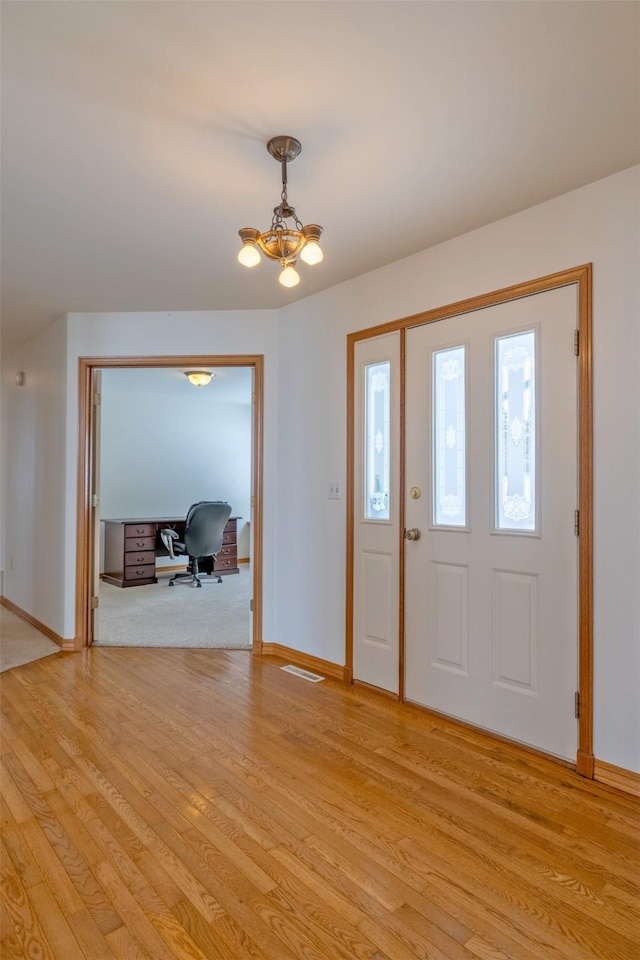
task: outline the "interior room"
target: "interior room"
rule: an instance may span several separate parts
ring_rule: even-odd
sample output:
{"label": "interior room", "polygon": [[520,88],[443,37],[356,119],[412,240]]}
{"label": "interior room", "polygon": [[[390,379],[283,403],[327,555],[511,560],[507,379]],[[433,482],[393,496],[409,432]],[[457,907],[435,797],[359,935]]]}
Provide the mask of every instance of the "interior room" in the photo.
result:
{"label": "interior room", "polygon": [[[1,169],[0,598],[2,635],[25,649],[35,636],[51,645],[3,668],[1,953],[11,957],[230,960],[636,960],[640,946],[640,632],[640,4],[635,0],[310,0],[96,1],[6,0],[1,5]],[[160,527],[180,535],[191,503],[227,500],[233,511],[237,573],[167,586],[179,563],[164,553]],[[180,644],[143,646],[142,614],[109,644],[107,591],[127,605],[151,589],[162,591],[163,624]],[[230,628],[191,645],[185,607],[229,597],[247,573],[242,643],[230,643]],[[220,400],[232,372],[247,372],[237,395]],[[206,387],[187,382],[189,369],[217,373]],[[126,567],[159,582],[124,587]],[[106,549],[109,524],[120,547]]]}
{"label": "interior room", "polygon": [[[252,428],[251,410],[252,372],[250,368],[218,368],[200,372],[195,375],[212,374],[207,383],[192,383],[187,371],[177,368],[124,368],[100,370],[100,403],[97,407],[99,440],[96,487],[99,491],[99,517],[100,559],[97,582],[99,603],[93,624],[95,643],[116,645],[250,647],[250,604],[251,594],[250,539]],[[235,522],[233,546],[224,552],[234,560],[222,573],[225,589],[196,594],[181,591],[175,598],[164,591],[174,576],[187,570],[188,557],[171,558],[159,543],[154,545],[154,583],[146,582],[150,571],[140,565],[150,559],[139,549],[126,569],[122,565],[122,550],[113,557],[116,572],[105,564],[105,530],[117,537],[121,524],[114,524],[115,518],[143,521],[153,518],[185,519],[190,505],[207,500],[229,501]],[[204,578],[212,586],[218,583],[211,570]],[[186,578],[178,582],[191,589],[194,585]],[[145,582],[133,579],[142,575]]]}

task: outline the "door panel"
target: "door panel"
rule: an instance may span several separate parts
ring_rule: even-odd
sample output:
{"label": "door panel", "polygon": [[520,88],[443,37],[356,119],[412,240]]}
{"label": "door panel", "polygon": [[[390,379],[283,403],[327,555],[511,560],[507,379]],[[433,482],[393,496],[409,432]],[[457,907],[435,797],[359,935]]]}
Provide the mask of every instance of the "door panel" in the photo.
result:
{"label": "door panel", "polygon": [[[574,512],[577,506],[577,374],[572,335],[576,324],[576,289],[572,285],[407,330],[406,354],[406,526],[421,529],[421,539],[405,543],[405,689],[407,699],[570,760],[576,757],[577,726],[574,716],[574,694],[577,687],[578,637],[577,540],[574,533]],[[442,350],[464,347],[464,371],[451,365],[449,379],[464,377],[465,388],[454,397],[448,382],[442,387]],[[434,416],[434,397],[450,406],[446,417]],[[509,338],[497,356],[496,338]],[[535,340],[533,353],[521,345]],[[518,336],[524,331],[534,331],[529,339]]]}
{"label": "door panel", "polygon": [[355,348],[354,459],[354,520],[353,651],[354,678],[395,693],[399,691],[399,461],[400,333],[392,333],[358,343]]}
{"label": "door panel", "polygon": [[433,605],[431,620],[431,631],[434,643],[434,664],[445,669],[452,669],[466,674],[468,667],[469,639],[468,624],[468,587],[469,571],[468,566],[434,562],[431,569]]}

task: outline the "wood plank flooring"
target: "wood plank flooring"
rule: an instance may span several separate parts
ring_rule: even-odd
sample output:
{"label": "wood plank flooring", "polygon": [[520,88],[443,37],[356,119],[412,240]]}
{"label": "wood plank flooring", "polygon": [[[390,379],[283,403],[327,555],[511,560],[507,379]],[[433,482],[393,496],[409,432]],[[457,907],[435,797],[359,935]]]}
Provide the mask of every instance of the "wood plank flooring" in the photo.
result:
{"label": "wood plank flooring", "polygon": [[97,648],[80,654],[59,654],[9,671],[2,676],[2,957],[65,960],[301,960],[637,960],[640,956],[640,804],[632,797],[576,776],[572,770],[449,723],[365,689],[328,681],[314,685],[280,670],[281,660],[257,660],[245,651]]}

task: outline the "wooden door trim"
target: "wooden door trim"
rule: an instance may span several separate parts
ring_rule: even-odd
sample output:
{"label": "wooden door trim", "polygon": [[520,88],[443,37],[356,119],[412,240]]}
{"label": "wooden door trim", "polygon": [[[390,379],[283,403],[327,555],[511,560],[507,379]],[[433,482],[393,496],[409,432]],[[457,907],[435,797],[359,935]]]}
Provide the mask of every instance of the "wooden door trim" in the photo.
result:
{"label": "wooden door trim", "polygon": [[594,778],[593,729],[593,468],[593,402],[592,379],[592,269],[590,264],[585,267],[585,277],[578,284],[578,332],[579,342],[578,365],[578,454],[579,564],[579,696],[580,703],[579,740],[576,768],[579,773],[588,778]]}
{"label": "wooden door trim", "polygon": [[405,588],[405,554],[404,543],[405,515],[406,463],[406,339],[407,328],[403,327],[400,331],[400,401],[399,419],[400,429],[399,447],[400,451],[399,482],[400,497],[399,506],[398,552],[399,562],[399,604],[398,617],[399,639],[399,672],[398,699],[405,702],[405,609],[403,600]]}
{"label": "wooden door trim", "polygon": [[354,591],[353,585],[355,532],[354,525],[354,502],[355,490],[354,486],[355,452],[354,448],[355,436],[354,416],[355,412],[355,349],[356,337],[350,334],[347,338],[347,412],[346,435],[346,522],[345,611],[345,663],[344,672],[345,682],[353,683],[353,637]]}
{"label": "wooden door trim", "polygon": [[252,463],[254,506],[252,573],[253,587],[253,654],[260,655],[262,647],[262,566],[263,548],[262,537],[263,427],[264,356],[252,355],[212,355],[120,357],[78,357],[78,459],[76,505],[76,556],[75,627],[73,649],[79,650],[89,645],[92,554],[92,536],[91,497],[92,493],[93,393],[94,371],[99,368],[140,368],[251,367],[254,371],[254,401],[252,406],[253,458]]}
{"label": "wooden door trim", "polygon": [[[400,473],[404,477],[405,391],[405,334],[408,329],[573,284],[577,287],[579,345],[578,366],[578,505],[580,516],[580,532],[578,550],[579,631],[578,644],[578,680],[580,707],[576,769],[582,776],[594,778],[593,731],[593,405],[592,378],[592,264],[588,263],[574,268],[548,275],[355,332],[347,335],[347,475],[346,496],[347,518],[346,543],[346,591],[345,658],[347,676],[352,680],[353,670],[354,506],[354,474],[355,344],[360,341],[399,331],[401,335],[401,398],[400,402],[401,458]],[[400,663],[404,664],[404,643],[403,614],[400,610]],[[401,585],[403,576],[403,563],[401,559],[400,564]]]}

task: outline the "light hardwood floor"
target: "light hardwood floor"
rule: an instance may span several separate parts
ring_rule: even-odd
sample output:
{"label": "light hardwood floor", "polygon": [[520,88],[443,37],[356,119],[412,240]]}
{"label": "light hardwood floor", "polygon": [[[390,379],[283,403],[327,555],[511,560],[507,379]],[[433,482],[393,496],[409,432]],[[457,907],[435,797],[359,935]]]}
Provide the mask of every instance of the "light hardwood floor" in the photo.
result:
{"label": "light hardwood floor", "polygon": [[640,893],[639,804],[632,797],[576,776],[572,770],[441,720],[368,690],[331,681],[312,684],[281,671],[277,659],[258,660],[241,651],[97,648],[80,654],[58,654],[3,674],[2,799],[2,958],[205,960],[466,960],[636,960],[640,955]]}

